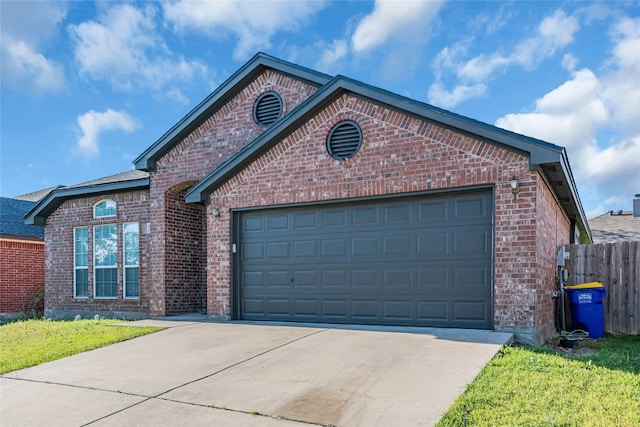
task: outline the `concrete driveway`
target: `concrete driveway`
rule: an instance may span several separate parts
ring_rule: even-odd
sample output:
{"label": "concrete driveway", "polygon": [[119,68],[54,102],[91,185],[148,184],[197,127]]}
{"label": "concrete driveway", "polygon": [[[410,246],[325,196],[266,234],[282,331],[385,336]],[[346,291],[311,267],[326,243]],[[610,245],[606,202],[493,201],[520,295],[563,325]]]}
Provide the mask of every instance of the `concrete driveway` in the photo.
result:
{"label": "concrete driveway", "polygon": [[511,334],[485,331],[421,328],[358,328],[329,325],[299,325],[187,322],[149,320],[135,323],[167,326],[167,330],[27,369],[8,373],[0,377],[0,426],[116,426],[133,425],[156,426],[276,426],[299,425],[298,421],[314,425],[359,426],[433,425],[501,347],[512,340]]}

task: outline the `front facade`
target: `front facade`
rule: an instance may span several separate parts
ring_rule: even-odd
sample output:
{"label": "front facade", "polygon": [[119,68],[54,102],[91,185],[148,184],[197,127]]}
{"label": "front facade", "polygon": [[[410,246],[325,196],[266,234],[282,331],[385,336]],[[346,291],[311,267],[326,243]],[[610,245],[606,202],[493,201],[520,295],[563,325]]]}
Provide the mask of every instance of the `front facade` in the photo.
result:
{"label": "front facade", "polygon": [[[334,78],[259,53],[133,162],[137,171],[57,190],[30,212],[26,222],[46,224],[47,293],[46,312],[54,317],[97,312],[133,317],[157,316],[205,311],[211,318],[476,328],[514,331],[521,341],[539,341],[555,333],[552,292],[555,288],[557,246],[590,237],[563,148],[506,131],[339,76]],[[107,216],[96,215],[97,207],[112,207]],[[515,196],[510,185],[513,177],[517,188]]]}

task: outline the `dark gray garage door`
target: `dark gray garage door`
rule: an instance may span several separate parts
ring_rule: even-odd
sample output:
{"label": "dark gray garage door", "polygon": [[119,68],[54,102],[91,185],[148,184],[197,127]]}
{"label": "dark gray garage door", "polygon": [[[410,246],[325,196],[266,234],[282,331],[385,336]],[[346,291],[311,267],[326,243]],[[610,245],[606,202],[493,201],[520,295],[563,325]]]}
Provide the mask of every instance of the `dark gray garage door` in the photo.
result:
{"label": "dark gray garage door", "polygon": [[489,191],[434,196],[408,197],[362,202],[263,210],[240,213],[237,223],[239,228],[236,305],[236,315],[242,319],[311,322],[492,328],[492,237],[493,197]]}

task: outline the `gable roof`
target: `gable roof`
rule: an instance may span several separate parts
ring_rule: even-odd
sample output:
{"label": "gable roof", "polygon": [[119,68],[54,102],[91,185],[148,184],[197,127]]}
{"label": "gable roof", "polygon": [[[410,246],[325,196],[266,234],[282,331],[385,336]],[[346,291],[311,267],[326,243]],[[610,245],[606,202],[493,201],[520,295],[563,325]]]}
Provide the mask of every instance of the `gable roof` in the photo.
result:
{"label": "gable roof", "polygon": [[65,201],[72,198],[84,197],[96,194],[105,194],[149,188],[149,173],[144,171],[134,170],[128,171],[74,185],[58,188],[51,192],[31,209],[24,217],[24,223],[32,225],[45,225],[47,217],[61,205]]}
{"label": "gable roof", "polygon": [[601,243],[627,241],[640,241],[640,217],[634,217],[633,211],[610,211],[606,213],[589,220],[589,224],[592,234],[594,243]]}
{"label": "gable roof", "polygon": [[41,227],[37,227],[25,224],[23,218],[26,213],[35,206],[36,202],[15,199],[11,198],[0,197],[0,235],[12,237],[25,237],[31,240],[41,240],[44,236],[44,229]]}
{"label": "gable roof", "polygon": [[283,74],[289,75],[315,86],[320,87],[330,80],[331,76],[272,57],[263,53],[258,53],[177,123],[163,135],[137,158],[134,161],[135,168],[142,170],[153,170],[157,161],[193,131],[213,113],[237,94],[243,88],[260,74],[269,69],[275,70]]}
{"label": "gable roof", "polygon": [[13,197],[13,199],[21,200],[25,201],[38,202],[43,198],[56,189],[63,187],[62,185],[59,185],[32,192],[18,196]]}
{"label": "gable roof", "polygon": [[209,194],[293,131],[323,108],[345,93],[360,97],[400,112],[438,123],[457,132],[472,136],[511,150],[515,150],[528,156],[530,169],[540,168],[547,174],[551,185],[556,193],[563,208],[570,219],[576,222],[582,235],[590,241],[590,233],[564,148],[547,142],[503,129],[466,117],[342,76],[337,76],[288,114],[222,164],[190,189],[185,196],[187,202],[194,203],[205,202]]}

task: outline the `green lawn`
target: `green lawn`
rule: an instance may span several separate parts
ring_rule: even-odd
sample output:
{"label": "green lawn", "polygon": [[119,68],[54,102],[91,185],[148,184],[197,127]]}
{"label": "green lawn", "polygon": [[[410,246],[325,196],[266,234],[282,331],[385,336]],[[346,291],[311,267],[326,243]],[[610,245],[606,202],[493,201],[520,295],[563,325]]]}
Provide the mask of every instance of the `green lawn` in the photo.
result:
{"label": "green lawn", "polygon": [[35,320],[28,320],[10,323],[0,326],[0,374],[54,360],[154,332],[164,328],[121,326],[126,322],[118,320],[89,320],[67,321]]}
{"label": "green lawn", "polygon": [[506,347],[484,368],[476,379],[442,418],[437,426],[640,426],[640,336],[608,336],[603,339],[582,344],[582,349],[573,353],[566,353],[545,348],[521,347]]}

